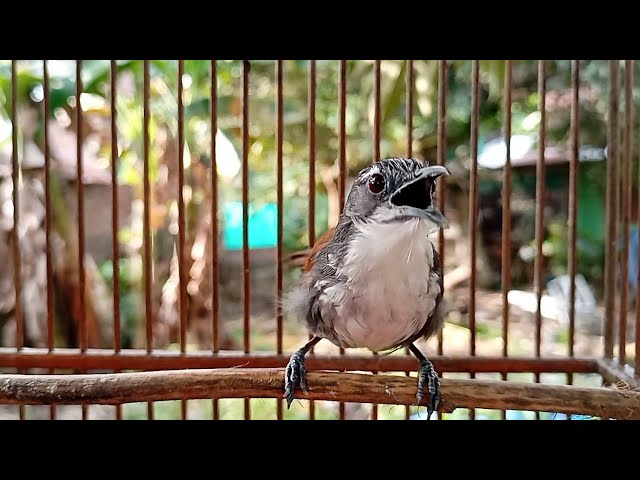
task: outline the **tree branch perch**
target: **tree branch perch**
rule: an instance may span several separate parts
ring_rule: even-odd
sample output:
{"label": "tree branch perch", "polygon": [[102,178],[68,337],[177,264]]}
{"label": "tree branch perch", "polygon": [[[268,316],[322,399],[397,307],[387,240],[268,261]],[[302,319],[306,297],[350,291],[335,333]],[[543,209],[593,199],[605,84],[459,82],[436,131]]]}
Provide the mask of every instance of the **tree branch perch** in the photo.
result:
{"label": "tree branch perch", "polygon": [[[239,369],[181,370],[107,374],[59,375],[0,375],[0,404],[27,404],[31,405],[64,404],[116,404],[149,401],[225,398],[283,398],[283,369]],[[511,409],[589,415],[603,418],[640,419],[640,392],[613,388],[589,388],[570,386],[498,381],[441,379],[442,397],[441,411],[452,411],[457,408]],[[372,375],[360,373],[335,373],[311,371],[307,372],[309,395],[297,391],[297,399],[408,405],[415,403],[416,379],[392,375]],[[428,400],[426,394],[421,406]]]}

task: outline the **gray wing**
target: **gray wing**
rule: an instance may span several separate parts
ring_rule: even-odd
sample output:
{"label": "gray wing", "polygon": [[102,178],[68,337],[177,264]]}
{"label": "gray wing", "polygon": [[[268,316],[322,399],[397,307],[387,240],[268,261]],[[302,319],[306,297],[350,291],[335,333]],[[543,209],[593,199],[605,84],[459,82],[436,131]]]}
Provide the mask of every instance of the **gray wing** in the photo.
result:
{"label": "gray wing", "polygon": [[344,256],[343,250],[347,248],[347,238],[349,233],[350,223],[340,222],[331,239],[318,251],[314,254],[312,267],[303,273],[299,284],[286,295],[284,303],[285,311],[292,311],[298,319],[304,322],[309,333],[326,338],[333,342],[333,318],[335,314],[333,306],[322,301],[322,295],[325,289],[337,283],[341,280],[337,275],[337,261]]}

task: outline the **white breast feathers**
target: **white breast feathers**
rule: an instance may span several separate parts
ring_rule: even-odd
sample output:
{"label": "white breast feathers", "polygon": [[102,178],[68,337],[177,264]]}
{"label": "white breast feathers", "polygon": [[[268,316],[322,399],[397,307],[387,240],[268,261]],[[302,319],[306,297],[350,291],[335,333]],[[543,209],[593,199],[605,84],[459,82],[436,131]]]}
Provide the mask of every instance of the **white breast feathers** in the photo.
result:
{"label": "white breast feathers", "polygon": [[399,223],[382,223],[372,222],[355,224],[357,231],[350,243],[346,256],[337,274],[346,277],[348,281],[327,288],[319,300],[324,304],[322,310],[333,315],[333,328],[342,347],[367,348],[373,351],[383,351],[396,347],[421,330],[435,307],[440,290],[437,277],[433,272],[433,246],[428,238],[429,226],[424,220],[413,219]]}

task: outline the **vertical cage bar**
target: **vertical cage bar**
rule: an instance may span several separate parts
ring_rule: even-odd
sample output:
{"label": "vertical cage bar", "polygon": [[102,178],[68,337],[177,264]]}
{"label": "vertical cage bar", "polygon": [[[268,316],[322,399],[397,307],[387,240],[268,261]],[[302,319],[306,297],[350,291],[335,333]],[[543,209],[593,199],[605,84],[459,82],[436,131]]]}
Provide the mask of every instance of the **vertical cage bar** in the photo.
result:
{"label": "vertical cage bar", "polygon": [[[310,59],[309,64],[308,95],[308,137],[309,159],[309,200],[308,211],[309,209],[308,226],[309,246],[313,247],[316,241],[315,222],[316,198],[316,118],[317,67],[316,61]],[[309,420],[315,419],[315,401],[309,400]],[[313,354],[313,346],[309,352]]]}
{"label": "vertical cage bar", "polygon": [[[218,184],[216,143],[217,128],[217,60],[210,60],[210,110],[211,132],[211,215],[212,241],[212,347],[213,353],[218,353],[219,349],[219,296],[218,241],[219,232],[218,225]],[[219,420],[219,403],[218,399],[213,399],[213,420]]]}
{"label": "vertical cage bar", "polygon": [[469,314],[470,342],[470,354],[474,357],[476,348],[476,278],[477,234],[478,197],[477,185],[478,181],[477,176],[478,137],[479,103],[479,60],[472,60],[472,105],[470,135],[471,164],[470,179],[469,215],[470,253],[471,257],[469,291]]}
{"label": "vertical cage bar", "polygon": [[186,235],[186,216],[184,200],[184,186],[185,182],[184,173],[184,117],[183,92],[184,60],[178,60],[178,95],[177,102],[178,124],[178,201],[179,232],[178,253],[179,277],[180,347],[181,353],[186,353],[186,336],[187,304],[186,291],[187,283],[185,259]]}
{"label": "vertical cage bar", "polygon": [[[438,165],[445,166],[446,160],[447,136],[447,124],[446,120],[447,108],[448,78],[448,65],[447,60],[440,60],[438,71],[438,120],[437,131],[438,139],[436,156]],[[444,232],[441,228],[438,233],[438,250],[440,258],[440,266],[442,274],[444,275],[446,254],[445,247],[445,236]],[[438,209],[445,215],[446,184],[443,179],[437,185]],[[438,355],[444,355],[444,346],[443,327],[437,332],[437,347]],[[436,413],[438,420],[442,419],[442,413],[438,410]]]}
{"label": "vertical cage bar", "polygon": [[340,207],[340,212],[342,212],[344,205],[346,193],[346,176],[347,172],[346,161],[346,101],[347,79],[347,65],[346,60],[340,60],[340,70],[339,74],[340,78],[339,89],[339,173],[338,186]]}
{"label": "vertical cage bar", "polygon": [[[76,60],[76,123],[77,131],[76,137],[77,159],[77,196],[78,238],[79,299],[79,312],[80,318],[79,339],[80,349],[82,353],[86,352],[88,345],[88,336],[85,295],[86,295],[86,276],[84,264],[85,248],[84,198],[83,157],[83,114],[81,98],[83,89],[82,76],[82,60]],[[86,421],[88,414],[88,406],[82,403],[82,419]]]}
{"label": "vertical cage bar", "polygon": [[[150,190],[149,161],[150,139],[149,133],[150,117],[150,67],[148,59],[143,61],[143,203],[144,207],[143,212],[143,261],[144,283],[145,313],[145,325],[146,349],[149,354],[153,351],[153,333],[152,300],[151,292],[152,280],[152,260],[150,218]],[[148,419],[152,420],[154,417],[153,402],[147,402],[147,411]]]}
{"label": "vertical cage bar", "polygon": [[[381,60],[374,60],[374,120],[373,143],[373,163],[381,159],[381,150],[380,146],[381,140]],[[378,404],[372,404],[372,420],[377,420],[378,416]],[[373,352],[373,356],[377,355],[377,352]],[[371,372],[375,374],[378,372]]]}
{"label": "vertical cage bar", "polygon": [[118,180],[117,175],[119,155],[118,150],[117,123],[117,109],[116,105],[117,87],[117,66],[115,60],[110,60],[110,99],[111,121],[110,125],[111,129],[111,170],[112,192],[112,254],[113,284],[113,306],[114,316],[113,320],[114,336],[114,349],[117,354],[121,349],[120,295],[119,266],[119,247],[118,236],[119,224],[118,220],[119,212]]}
{"label": "vertical cage bar", "polygon": [[[501,274],[502,282],[502,320],[503,356],[508,357],[509,310],[508,295],[511,285],[511,166],[512,98],[512,80],[513,66],[511,60],[507,60],[505,66],[504,102],[503,106],[504,118],[505,165],[503,172],[502,215],[502,270]],[[502,410],[502,418],[506,420],[506,410]],[[507,374],[503,372],[502,377],[503,381],[507,380]]]}
{"label": "vertical cage bar", "polygon": [[413,60],[406,60],[406,107],[405,112],[406,116],[405,121],[407,130],[406,141],[406,156],[410,159],[413,155],[413,113],[414,91],[414,69]]}
{"label": "vertical cage bar", "polygon": [[[281,303],[282,297],[282,286],[283,282],[282,273],[282,238],[284,227],[284,214],[283,210],[284,200],[283,187],[282,185],[284,172],[282,162],[282,145],[283,141],[282,122],[282,60],[276,60],[276,174],[277,178],[276,181],[278,212],[278,236],[276,282],[276,289],[277,305],[276,309],[277,329],[277,340],[276,350],[278,354],[282,354],[282,307]],[[314,195],[309,195],[309,202],[311,205],[311,197]],[[309,230],[312,231],[312,225],[309,223]]]}
{"label": "vertical cage bar", "polygon": [[[187,315],[187,267],[185,255],[186,241],[186,214],[184,200],[184,148],[185,144],[184,133],[184,114],[183,95],[184,87],[183,83],[184,71],[184,60],[178,60],[178,97],[177,101],[178,117],[178,195],[179,236],[178,253],[179,277],[179,296],[180,326],[180,350],[183,355],[186,351]],[[187,418],[187,400],[181,400],[181,415],[183,420]]]}
{"label": "vertical cage bar", "polygon": [[[541,301],[543,288],[544,260],[543,252],[544,232],[544,220],[546,169],[545,161],[546,133],[546,60],[538,60],[538,96],[540,117],[538,147],[538,157],[536,167],[536,201],[535,224],[535,235],[536,253],[534,263],[534,288],[536,296],[535,329],[535,354],[538,358],[541,354],[542,330]],[[535,373],[535,382],[540,382],[540,375]],[[536,412],[536,419],[540,419],[539,412]]]}
{"label": "vertical cage bar", "polygon": [[[47,317],[47,346],[49,352],[53,352],[54,348],[55,336],[53,274],[53,263],[51,239],[52,216],[51,203],[51,170],[50,157],[49,134],[50,92],[50,87],[47,61],[43,59],[43,105],[44,103],[43,124],[44,159],[45,181],[44,189],[45,191],[45,241],[46,263],[46,274],[47,278],[46,287]],[[56,419],[56,407],[53,403],[50,407],[50,420]],[[50,369],[48,374],[53,374],[54,370]]]}
{"label": "vertical cage bar", "polygon": [[[276,304],[277,338],[277,353],[282,355],[283,349],[283,313],[282,309],[283,287],[283,242],[284,220],[283,203],[284,205],[283,178],[283,94],[282,90],[283,86],[283,60],[276,60],[276,139],[277,181],[277,254],[276,291],[277,299]],[[281,399],[277,399],[277,420],[283,420],[283,405]]]}
{"label": "vertical cage bar", "polygon": [[380,160],[380,145],[381,123],[381,60],[374,60],[374,120],[373,143],[373,162]]}
{"label": "vertical cage bar", "polygon": [[43,59],[43,80],[44,102],[43,128],[44,140],[45,193],[45,218],[46,258],[47,282],[47,341],[49,352],[53,351],[55,335],[54,310],[53,269],[53,264],[51,238],[52,217],[51,200],[51,171],[49,137],[50,88],[47,61]]}
{"label": "vertical cage bar", "polygon": [[[413,105],[414,83],[414,71],[413,60],[406,60],[406,101],[405,112],[406,116],[405,120],[406,128],[406,157],[410,159],[413,155]],[[409,405],[405,405],[405,419],[409,420],[411,413],[411,409]],[[405,348],[405,354],[410,356],[412,352],[407,348]],[[406,371],[406,376],[410,377],[410,372]]]}
{"label": "vertical cage bar", "polygon": [[15,335],[15,344],[18,351],[22,350],[24,343],[24,321],[22,309],[22,289],[21,266],[21,252],[19,240],[20,210],[20,197],[19,193],[20,171],[20,166],[18,150],[18,118],[17,114],[18,94],[17,60],[11,60],[11,96],[12,100],[11,107],[12,141],[12,191],[13,213],[12,245],[14,282],[15,296],[15,322],[16,326]]}
{"label": "vertical cage bar", "polygon": [[[243,273],[242,277],[243,293],[243,321],[244,353],[250,353],[250,281],[248,219],[249,197],[249,167],[248,163],[249,143],[249,97],[248,93],[250,64],[248,60],[243,60],[242,88],[242,134],[243,138],[242,143],[242,193],[243,215],[242,223],[243,225],[243,246],[242,251],[243,263]],[[250,400],[245,398],[244,405],[245,420],[250,418]]]}
{"label": "vertical cage bar", "polygon": [[504,95],[504,138],[506,149],[505,167],[503,171],[502,216],[502,300],[503,356],[508,357],[509,306],[508,299],[508,292],[510,288],[511,280],[511,144],[512,118],[511,110],[512,104],[512,60],[506,60]]}
{"label": "vertical cage bar", "polygon": [[631,160],[633,140],[632,136],[633,114],[633,95],[632,91],[634,79],[633,71],[634,65],[634,60],[625,60],[625,114],[624,159],[622,181],[622,207],[621,211],[623,235],[621,266],[621,290],[619,320],[619,362],[622,367],[626,362],[627,321],[628,303],[628,268],[631,204],[631,183],[630,179],[632,174]]}
{"label": "vertical cage bar", "polygon": [[[478,195],[477,186],[478,182],[477,175],[477,171],[479,116],[479,60],[472,60],[472,100],[470,141],[471,159],[469,213],[470,253],[471,257],[469,289],[469,305],[470,355],[475,357],[476,351],[476,273],[477,239]],[[475,419],[475,410],[470,410],[470,415],[471,419]],[[470,377],[475,378],[473,372]]]}
{"label": "vertical cage bar", "polygon": [[[569,357],[574,357],[575,331],[575,279],[577,271],[576,248],[577,234],[577,188],[579,165],[579,73],[580,64],[578,60],[572,60],[571,67],[571,113],[570,124],[571,146],[569,185],[568,226],[569,230],[568,239],[569,243],[568,250],[568,271],[570,279],[569,292],[569,310],[568,353]],[[567,384],[572,386],[574,378],[572,373],[567,373]],[[567,415],[567,420],[571,420],[571,415]]]}
{"label": "vertical cage bar", "polygon": [[[19,241],[20,207],[19,185],[20,177],[20,170],[18,150],[18,118],[17,113],[18,95],[17,60],[11,60],[11,113],[12,135],[12,192],[13,212],[12,247],[15,299],[14,311],[15,323],[15,343],[16,349],[19,353],[24,345],[24,320],[22,310],[21,254]],[[18,407],[20,421],[26,418],[25,406],[19,403]],[[18,373],[24,373],[22,370]]]}
{"label": "vertical cage bar", "polygon": [[[538,358],[541,354],[542,330],[541,301],[543,288],[544,260],[543,252],[544,232],[544,220],[546,169],[545,161],[546,133],[546,72],[547,66],[545,60],[538,60],[538,89],[540,120],[539,128],[538,155],[536,167],[536,209],[535,232],[536,254],[534,262],[534,288],[536,296],[535,329],[535,354]],[[540,383],[540,375],[536,373],[535,378],[536,383]],[[536,412],[536,419],[540,420],[540,413]]]}
{"label": "vertical cage bar", "polygon": [[[447,124],[446,120],[447,108],[448,80],[448,65],[447,60],[439,60],[438,99],[438,122],[437,133],[438,137],[437,152],[437,159],[438,165],[444,166],[446,162],[447,134]],[[437,185],[438,209],[445,215],[445,206],[446,190],[444,180],[441,180]],[[441,267],[441,271],[444,272],[445,264],[445,241],[444,232],[441,228],[439,231],[439,251]],[[438,354],[443,356],[444,348],[442,328],[438,333]],[[440,415],[439,410],[436,414]]]}
{"label": "vertical cage bar", "polygon": [[309,211],[308,224],[309,245],[313,246],[316,240],[315,223],[315,212],[316,206],[315,197],[316,175],[315,160],[316,162],[316,101],[317,79],[317,69],[315,60],[310,60],[309,67],[308,100],[308,131],[309,165],[309,202],[308,207]]}
{"label": "vertical cage bar", "polygon": [[[339,177],[338,181],[339,192],[340,212],[342,212],[344,207],[345,197],[347,168],[346,163],[346,107],[347,73],[347,64],[346,60],[340,60],[340,64],[339,105]],[[345,403],[339,402],[339,419],[345,420]],[[343,348],[340,348],[340,354],[344,355],[345,352]]]}
{"label": "vertical cage bar", "polygon": [[[119,225],[119,207],[118,184],[117,174],[119,157],[118,150],[117,123],[117,109],[116,105],[117,91],[117,65],[115,60],[110,60],[110,108],[111,116],[110,120],[111,136],[111,172],[112,194],[112,260],[113,282],[113,333],[114,351],[118,354],[121,350],[121,331],[120,308],[119,249],[118,235]],[[121,420],[122,416],[122,406],[119,404],[115,406],[117,420]]]}
{"label": "vertical cage bar", "polygon": [[[571,76],[572,88],[571,111],[571,150],[570,167],[569,190],[569,234],[568,269],[570,278],[569,301],[569,320],[568,353],[570,357],[574,357],[575,329],[575,279],[577,271],[577,252],[576,248],[577,236],[577,212],[578,208],[577,195],[579,164],[579,107],[580,65],[579,60],[573,60]],[[569,374],[569,383],[572,383],[572,374]]]}
{"label": "vertical cage bar", "polygon": [[536,307],[535,320],[536,324],[535,335],[535,354],[538,358],[541,354],[541,336],[542,326],[541,301],[543,286],[543,265],[544,261],[542,248],[544,239],[544,227],[545,183],[546,168],[545,161],[546,111],[546,63],[543,59],[538,62],[538,89],[540,118],[538,148],[538,156],[536,168],[536,213],[535,234],[536,252],[534,270],[534,285],[536,296]]}
{"label": "vertical cage bar", "polygon": [[[634,374],[636,378],[640,378],[640,254],[638,257],[638,261],[636,289],[636,297],[635,302],[636,308],[635,331],[635,344],[634,367]],[[640,234],[640,165],[639,163],[638,173],[639,177],[638,182],[638,225],[639,229],[638,234]]]}
{"label": "vertical cage bar", "polygon": [[152,274],[151,239],[150,224],[150,196],[151,192],[149,172],[149,146],[150,140],[149,136],[150,114],[150,84],[149,61],[144,59],[143,64],[143,201],[144,205],[143,222],[143,247],[145,318],[146,349],[149,354],[153,351],[152,297],[151,296]]}
{"label": "vertical cage bar", "polygon": [[85,246],[84,223],[84,199],[83,166],[82,155],[83,157],[83,113],[82,109],[81,98],[83,87],[81,75],[82,71],[82,60],[76,60],[76,115],[77,133],[76,137],[77,159],[77,197],[78,209],[77,213],[78,221],[78,243],[79,293],[80,336],[79,334],[79,341],[81,352],[86,352],[87,348],[87,326],[86,321],[85,286],[86,281],[84,265]]}
{"label": "vertical cage bar", "polygon": [[607,163],[606,216],[607,227],[606,236],[604,293],[605,299],[604,352],[605,358],[612,358],[614,347],[616,274],[617,209],[618,165],[619,113],[619,60],[609,60],[609,108],[607,154]]}
{"label": "vertical cage bar", "polygon": [[[634,369],[634,375],[638,378],[640,378],[640,255],[638,259],[636,295],[635,303],[636,307],[635,332],[635,346]],[[638,189],[638,213],[639,235],[640,233],[640,186]],[[640,185],[640,165],[639,163],[638,173],[639,177],[638,181],[638,185]]]}

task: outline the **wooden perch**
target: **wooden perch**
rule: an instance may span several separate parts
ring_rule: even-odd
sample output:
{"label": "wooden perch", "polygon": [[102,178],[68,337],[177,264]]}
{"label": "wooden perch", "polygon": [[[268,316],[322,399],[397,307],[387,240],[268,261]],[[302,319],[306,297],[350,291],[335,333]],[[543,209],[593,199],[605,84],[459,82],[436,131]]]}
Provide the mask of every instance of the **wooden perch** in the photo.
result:
{"label": "wooden perch", "polygon": [[[0,404],[116,404],[149,401],[225,398],[281,398],[283,391],[283,369],[254,369],[183,370],[106,374],[64,375],[0,375]],[[603,418],[640,419],[640,392],[613,388],[587,388],[571,386],[498,381],[442,379],[442,411],[449,412],[457,408],[480,408],[525,410],[589,415]],[[356,373],[329,373],[312,371],[307,373],[310,392],[307,396],[298,390],[297,399],[411,405],[415,403],[416,379],[399,376]]]}

